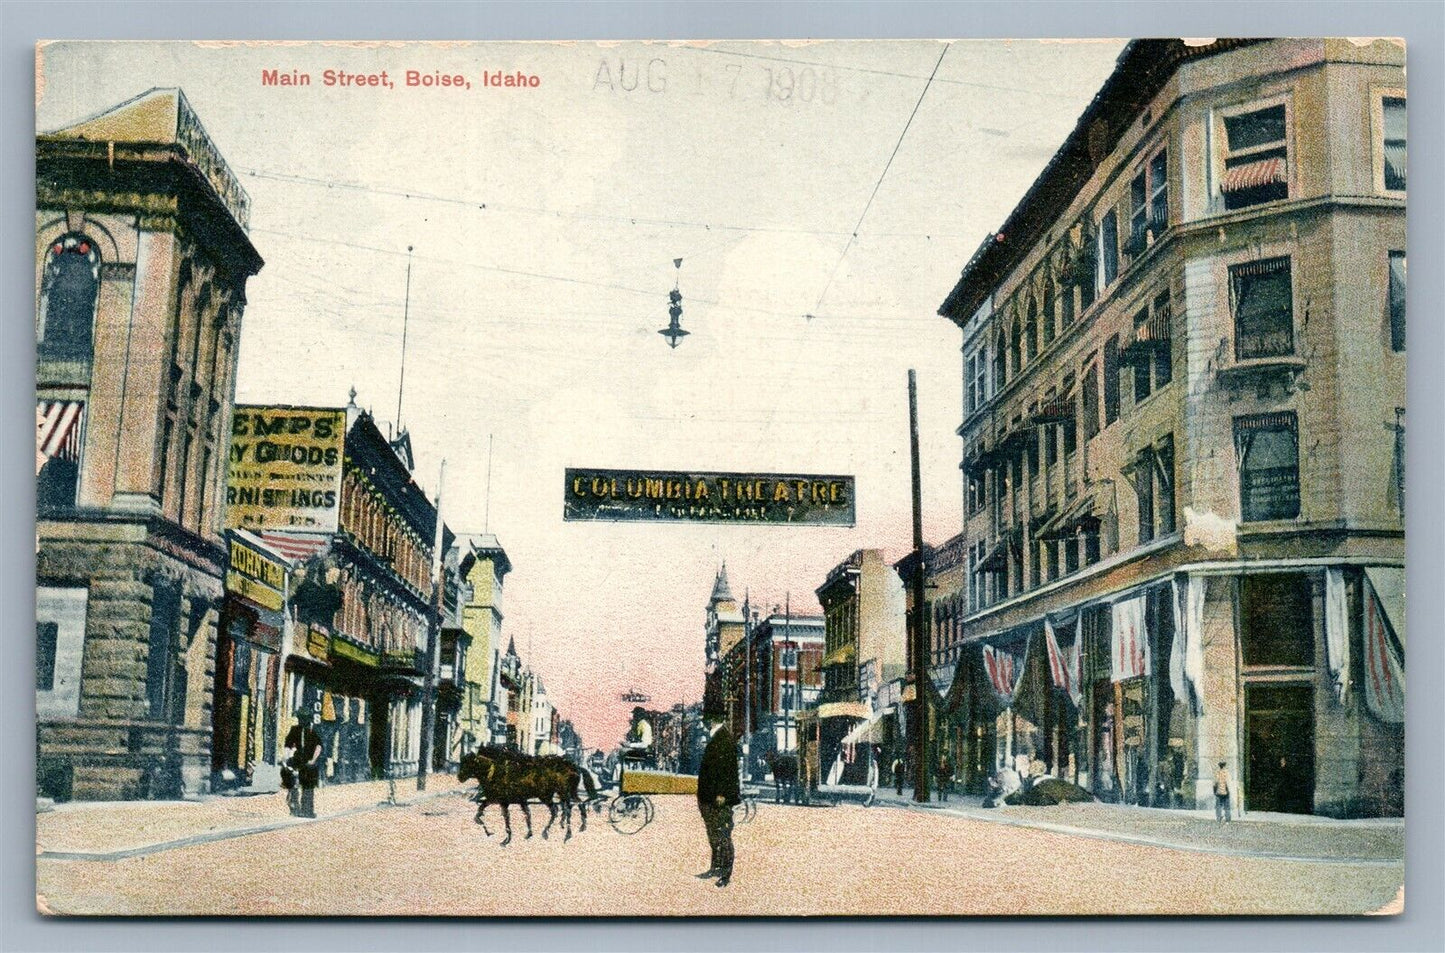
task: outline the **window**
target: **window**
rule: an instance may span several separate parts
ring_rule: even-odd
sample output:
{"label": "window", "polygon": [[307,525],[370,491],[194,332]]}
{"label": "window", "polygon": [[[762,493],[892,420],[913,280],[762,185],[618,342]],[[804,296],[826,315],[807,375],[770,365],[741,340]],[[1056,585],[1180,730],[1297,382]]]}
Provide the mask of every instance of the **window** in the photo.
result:
{"label": "window", "polygon": [[93,330],[99,286],[100,257],[93,242],[83,235],[67,234],[50,245],[42,278],[37,335],[37,352],[40,360],[89,361],[93,355]]}
{"label": "window", "polygon": [[1120,410],[1119,381],[1119,335],[1114,335],[1105,343],[1103,362],[1103,382],[1104,424],[1106,428],[1118,419]]}
{"label": "window", "polygon": [[1046,279],[1043,289],[1042,316],[1043,343],[1046,348],[1054,339],[1056,334],[1055,317],[1055,301],[1056,291],[1052,279]]}
{"label": "window", "polygon": [[1118,232],[1118,217],[1116,209],[1111,208],[1101,220],[1098,239],[1099,245],[1098,263],[1099,267],[1097,291],[1101,293],[1114,281],[1118,273],[1118,253],[1119,249]]}
{"label": "window", "polygon": [[1010,319],[1010,348],[1009,359],[1013,374],[1017,375],[1023,366],[1023,359],[1022,336],[1023,331],[1022,322],[1016,313]]}
{"label": "window", "polygon": [[1150,205],[1148,227],[1156,239],[1168,227],[1169,217],[1167,165],[1167,150],[1160,150],[1149,163]]}
{"label": "window", "polygon": [[1091,354],[1083,374],[1082,384],[1083,406],[1082,410],[1085,440],[1090,439],[1098,433],[1100,429],[1098,416],[1099,408],[1098,367]]}
{"label": "window", "polygon": [[1007,382],[1008,374],[1006,340],[1001,328],[994,342],[994,363],[992,384],[995,393],[1003,389]]}
{"label": "window", "polygon": [[1240,578],[1241,642],[1244,665],[1249,666],[1288,666],[1305,667],[1314,665],[1314,632],[1312,602],[1309,578],[1303,573],[1248,574]]}
{"label": "window", "polygon": [[178,583],[165,582],[154,585],[150,620],[147,663],[147,691],[149,718],[162,721],[167,718],[168,686],[173,651],[180,613],[181,589]]}
{"label": "window", "polygon": [[1220,184],[1226,210],[1233,210],[1288,197],[1287,154],[1287,118],[1284,103],[1251,112],[1225,117],[1223,121],[1226,150],[1223,175]]}
{"label": "window", "polygon": [[988,361],[986,348],[981,348],[968,358],[966,374],[967,411],[971,414],[983,406],[987,399],[986,385],[987,381]]}
{"label": "window", "polygon": [[[1147,353],[1140,357],[1137,353],[1133,362],[1134,380],[1134,403],[1139,403],[1151,394],[1152,361]],[[1146,339],[1149,317],[1149,311],[1147,307],[1137,314],[1134,319],[1136,342],[1143,343]]]}
{"label": "window", "polygon": [[1172,434],[1164,437],[1155,448],[1154,457],[1158,487],[1155,502],[1159,535],[1166,535],[1176,531],[1174,460],[1174,443]]}
{"label": "window", "polygon": [[1154,298],[1151,334],[1155,337],[1153,350],[1154,364],[1154,387],[1158,390],[1172,381],[1172,310],[1169,291],[1166,289]]}
{"label": "window", "polygon": [[1406,189],[1407,140],[1406,133],[1406,100],[1401,97],[1384,97],[1383,102],[1383,121],[1384,189],[1402,191]]}
{"label": "window", "polygon": [[1230,267],[1231,304],[1235,320],[1235,350],[1237,359],[1267,358],[1294,354],[1291,267],[1289,257],[1281,257]]}
{"label": "window", "polygon": [[1389,255],[1388,267],[1389,275],[1388,301],[1391,342],[1392,349],[1397,352],[1405,351],[1406,321],[1406,253],[1391,251]]}
{"label": "window", "polygon": [[966,397],[965,406],[966,414],[972,414],[976,409],[978,404],[975,389],[976,355],[971,355],[966,358],[965,373],[965,391]]}
{"label": "window", "polygon": [[51,621],[46,622],[36,621],[36,690],[50,691],[54,689],[56,655],[59,633],[58,623]]}
{"label": "window", "polygon": [[[1042,438],[1044,443],[1044,466],[1053,467],[1057,461],[1057,437],[1056,424],[1048,424],[1042,428],[1043,432]],[[1049,388],[1045,396],[1044,403],[1051,407],[1056,404],[1054,388]]]}
{"label": "window", "polygon": [[1138,519],[1139,541],[1142,545],[1154,539],[1154,472],[1153,447],[1145,447],[1139,454],[1134,463],[1134,486],[1138,500]]}
{"label": "window", "polygon": [[1062,294],[1060,298],[1060,322],[1062,328],[1066,328],[1073,322],[1075,314],[1075,297],[1073,284],[1066,281],[1062,286]]}
{"label": "window", "polygon": [[1130,188],[1130,225],[1126,248],[1129,255],[1138,257],[1147,247],[1147,230],[1149,210],[1148,178],[1146,169],[1141,169],[1132,181]]}
{"label": "window", "polygon": [[[1062,439],[1064,455],[1067,457],[1075,452],[1077,448],[1077,402],[1073,393],[1068,393],[1064,406],[1064,411],[1068,418],[1062,423]],[[1065,392],[1071,392],[1073,387],[1072,375],[1068,375],[1064,383]]]}
{"label": "window", "polygon": [[1253,521],[1297,518],[1300,512],[1297,417],[1293,412],[1277,413],[1236,418],[1234,428],[1240,475],[1241,516],[1244,521]]}
{"label": "window", "polygon": [[788,648],[783,650],[781,657],[781,667],[786,670],[791,670],[796,669],[798,662],[798,650],[795,648]]}
{"label": "window", "polygon": [[1027,318],[1024,333],[1026,360],[1031,361],[1037,357],[1038,349],[1038,312],[1036,300],[1030,295],[1026,310]]}

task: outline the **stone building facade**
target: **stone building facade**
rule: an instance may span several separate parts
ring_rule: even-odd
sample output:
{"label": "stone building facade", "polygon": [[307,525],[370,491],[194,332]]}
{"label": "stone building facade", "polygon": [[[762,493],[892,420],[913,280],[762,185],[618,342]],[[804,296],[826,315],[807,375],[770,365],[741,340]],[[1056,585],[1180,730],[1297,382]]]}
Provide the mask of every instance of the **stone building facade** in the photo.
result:
{"label": "stone building facade", "polygon": [[1400,813],[1403,787],[1403,462],[1405,411],[1405,94],[1403,48],[1392,42],[1296,40],[1132,41],[1077,127],[1003,226],[975,254],[939,311],[964,332],[964,574],[938,578],[934,598],[953,608],[934,650],[958,666],[949,695],[959,762],[986,772],[1021,753],[1111,799],[1148,804],[1207,804],[1219,762],[1233,775],[1237,808],[1344,815]]}
{"label": "stone building facade", "polygon": [[56,799],[174,797],[206,791],[210,781],[211,686],[226,553],[220,531],[226,456],[246,280],[263,266],[247,234],[250,201],[179,89],[154,89],[92,118],[36,138],[37,540],[37,789]]}

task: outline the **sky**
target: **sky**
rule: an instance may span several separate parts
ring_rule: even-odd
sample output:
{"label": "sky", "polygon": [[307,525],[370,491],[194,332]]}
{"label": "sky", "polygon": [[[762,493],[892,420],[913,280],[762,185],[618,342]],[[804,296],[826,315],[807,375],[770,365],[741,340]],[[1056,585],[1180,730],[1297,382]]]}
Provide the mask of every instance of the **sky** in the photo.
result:
{"label": "sky", "polygon": [[[998,228],[1069,132],[1114,65],[1123,40],[657,43],[61,43],[42,47],[37,75],[37,130],[51,131],[155,87],[179,86],[252,199],[250,237],[267,264],[247,285],[236,401],[344,406],[351,387],[385,430],[397,425],[405,316],[405,376],[398,417],[413,439],[418,483],[435,494],[444,459],[443,518],[456,532],[494,532],[510,556],[502,627],[589,746],[612,747],[627,726],[626,690],[647,692],[658,708],[702,694],[705,606],[723,561],[734,592],[765,612],[788,601],[794,613],[818,612],[814,591],[832,567],[858,548],[881,548],[897,560],[911,545],[907,370],[917,369],[924,538],[938,544],[961,529],[961,332],[936,312],[981,240]],[[847,474],[857,477],[857,522],[854,528],[563,522],[565,467]],[[674,283],[682,291],[686,337],[674,351],[660,335]],[[325,73],[387,74],[388,86],[324,86]],[[307,87],[263,85],[264,70],[310,74]],[[408,74],[462,77],[462,86],[407,86]]]}

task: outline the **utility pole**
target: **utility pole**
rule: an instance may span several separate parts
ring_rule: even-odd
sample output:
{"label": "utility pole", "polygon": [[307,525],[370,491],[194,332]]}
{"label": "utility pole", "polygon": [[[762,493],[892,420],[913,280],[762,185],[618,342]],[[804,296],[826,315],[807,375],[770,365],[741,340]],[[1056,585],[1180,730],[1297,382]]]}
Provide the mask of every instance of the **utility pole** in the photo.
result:
{"label": "utility pole", "polygon": [[914,800],[920,802],[929,802],[927,727],[926,677],[925,572],[921,509],[921,478],[917,412],[916,372],[910,368],[908,376],[910,440],[912,488],[912,521],[914,552],[911,581],[913,610],[909,618],[908,636],[911,640],[911,673],[914,689],[914,753],[915,769]]}
{"label": "utility pole", "polygon": [[398,391],[398,404],[396,418],[397,437],[399,437],[402,426],[401,416],[404,387],[405,363],[407,344],[407,335],[409,323],[409,291],[412,261],[413,246],[408,245],[407,250],[408,255],[405,284],[403,330]]}
{"label": "utility pole", "polygon": [[421,735],[417,781],[417,791],[425,790],[434,737],[435,702],[440,634],[444,594],[444,555],[441,550],[443,543],[442,495],[446,463],[443,459],[440,469],[435,511],[436,525],[435,529],[432,568],[432,610],[429,617],[423,686]]}

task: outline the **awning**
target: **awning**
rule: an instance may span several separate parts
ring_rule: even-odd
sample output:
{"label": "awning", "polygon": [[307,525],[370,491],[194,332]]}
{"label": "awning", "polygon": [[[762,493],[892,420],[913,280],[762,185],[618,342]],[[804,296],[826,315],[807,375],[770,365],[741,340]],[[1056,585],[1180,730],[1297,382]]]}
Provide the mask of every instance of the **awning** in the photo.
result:
{"label": "awning", "polygon": [[74,462],[79,461],[81,424],[85,403],[73,401],[38,401],[36,415],[37,430],[36,453],[36,475],[52,457]]}
{"label": "awning", "polygon": [[1030,423],[1035,426],[1067,422],[1075,419],[1074,393],[1070,392],[1046,397],[1037,410],[1030,417]]}
{"label": "awning", "polygon": [[830,702],[819,705],[817,709],[817,716],[820,720],[829,718],[846,717],[861,719],[866,719],[872,715],[872,710],[870,706],[861,702],[845,701],[847,702]]}
{"label": "awning", "polygon": [[1402,567],[1366,567],[1364,571],[1378,599],[1387,621],[1404,648],[1406,642],[1405,574]]}
{"label": "awning", "polygon": [[1170,313],[1168,309],[1161,309],[1154,312],[1144,321],[1136,326],[1132,337],[1123,349],[1125,354],[1131,358],[1146,357],[1157,349],[1168,349],[1170,342]]}
{"label": "awning", "polygon": [[255,534],[265,545],[278,554],[290,560],[298,562],[307,560],[328,546],[332,539],[330,534],[305,533],[271,530],[259,530]]}
{"label": "awning", "polygon": [[1278,183],[1287,182],[1285,160],[1278,157],[1272,157],[1227,168],[1221,181],[1221,191],[1226,194]]}
{"label": "awning", "polygon": [[1384,148],[1384,157],[1386,168],[1386,176],[1393,181],[1397,180],[1403,184],[1406,180],[1407,151],[1405,143],[1387,143]]}
{"label": "awning", "polygon": [[851,662],[856,657],[856,644],[852,642],[846,642],[825,655],[822,662],[823,667]]}
{"label": "awning", "polygon": [[1098,519],[1096,511],[1097,500],[1094,491],[1080,495],[1073,503],[1056,513],[1042,525],[1034,535],[1035,540],[1045,541],[1066,538],[1074,535],[1074,529],[1079,523]]}
{"label": "awning", "polygon": [[888,715],[893,713],[894,709],[890,707],[873,712],[862,722],[851,729],[842,741],[843,745],[862,743],[878,743],[883,741],[882,721]]}

